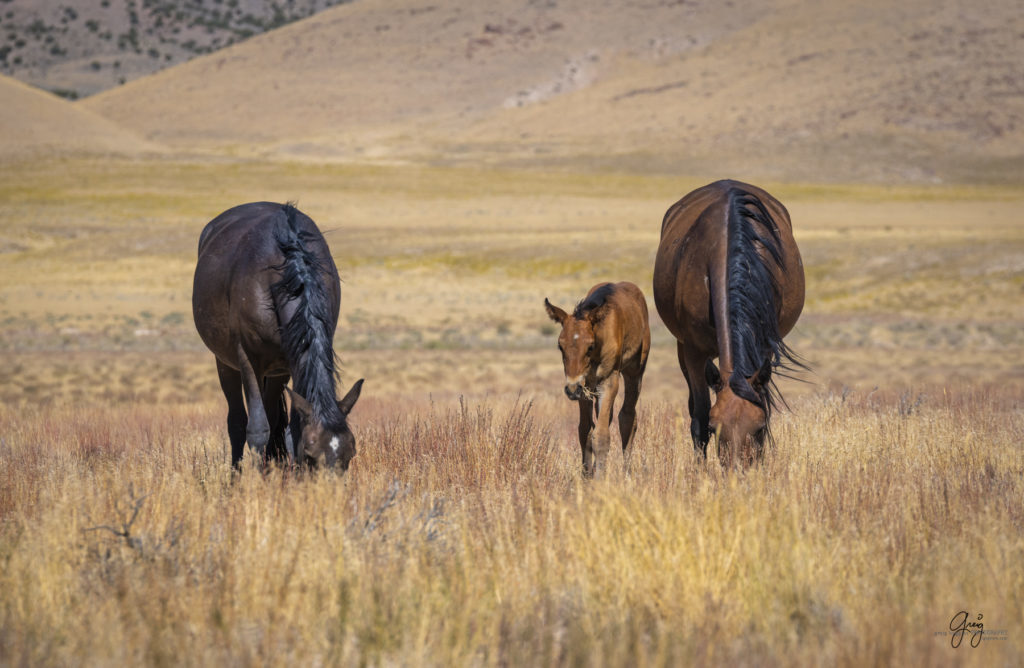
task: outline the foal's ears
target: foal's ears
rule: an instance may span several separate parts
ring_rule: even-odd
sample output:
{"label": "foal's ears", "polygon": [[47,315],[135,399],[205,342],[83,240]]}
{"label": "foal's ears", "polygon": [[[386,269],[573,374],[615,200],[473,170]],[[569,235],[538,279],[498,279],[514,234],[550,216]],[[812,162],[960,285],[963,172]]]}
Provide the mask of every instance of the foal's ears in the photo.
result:
{"label": "foal's ears", "polygon": [[365,379],[359,379],[352,387],[343,399],[337,402],[338,407],[342,414],[347,416],[354,406],[360,395],[362,386]]}
{"label": "foal's ears", "polygon": [[545,297],[544,305],[550,319],[557,323],[562,324],[569,316],[565,311],[558,307],[553,305]]}
{"label": "foal's ears", "polygon": [[723,384],[719,370],[712,361],[711,359],[707,359],[705,365],[705,379],[707,383],[717,394],[722,390]]}
{"label": "foal's ears", "polygon": [[301,395],[286,386],[285,389],[290,397],[293,408],[297,410],[301,418],[304,422],[308,422],[312,414],[312,407]]}

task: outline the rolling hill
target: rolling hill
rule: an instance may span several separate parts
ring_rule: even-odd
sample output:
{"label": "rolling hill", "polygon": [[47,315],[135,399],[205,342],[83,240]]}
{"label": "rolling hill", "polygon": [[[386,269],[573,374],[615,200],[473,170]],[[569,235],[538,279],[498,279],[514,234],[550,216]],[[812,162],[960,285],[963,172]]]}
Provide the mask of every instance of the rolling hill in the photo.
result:
{"label": "rolling hill", "polygon": [[0,75],[0,148],[0,161],[17,160],[36,157],[61,156],[80,154],[113,154],[132,155],[161,151],[160,147],[94,112],[74,105],[51,94],[32,87],[11,78]]}
{"label": "rolling hill", "polygon": [[449,163],[545,164],[782,180],[905,182],[1019,181],[1024,172],[1024,17],[1014,1],[910,0],[902,3],[783,0],[725,3],[710,0],[614,2],[503,0],[485,6],[451,0],[358,0],[84,100],[77,104],[157,142],[183,149],[208,149],[246,156],[355,160],[376,159]]}
{"label": "rolling hill", "polygon": [[229,0],[181,2],[166,0],[3,0],[0,4],[0,73],[71,99],[77,99],[183,62],[307,16],[347,0]]}

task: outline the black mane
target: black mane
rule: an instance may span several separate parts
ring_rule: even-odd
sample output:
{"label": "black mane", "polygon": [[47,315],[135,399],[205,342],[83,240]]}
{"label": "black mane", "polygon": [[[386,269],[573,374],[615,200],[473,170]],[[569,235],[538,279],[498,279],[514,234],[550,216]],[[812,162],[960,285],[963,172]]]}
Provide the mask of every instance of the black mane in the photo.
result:
{"label": "black mane", "polygon": [[322,242],[322,236],[299,229],[297,218],[300,213],[290,203],[282,206],[282,215],[274,230],[274,238],[284,258],[284,262],[272,268],[281,272],[281,278],[270,287],[280,318],[282,305],[295,301],[297,305],[292,317],[280,327],[282,346],[292,374],[294,390],[309,402],[318,418],[328,430],[339,431],[346,421],[337,406],[335,390],[337,371],[332,339],[333,325],[331,302],[325,287],[325,279],[331,275],[331,270],[306,244]]}
{"label": "black mane", "polygon": [[[777,307],[780,297],[780,288],[767,263],[772,262],[784,270],[779,229],[758,197],[738,188],[729,191],[727,279],[728,287],[728,312],[733,370],[727,382],[735,394],[761,407],[768,418],[781,396],[772,378],[758,391],[748,381],[769,361],[771,370],[801,368],[806,367],[784,343],[780,334]],[[763,247],[767,252],[766,258],[758,251]]]}
{"label": "black mane", "polygon": [[589,295],[585,299],[578,303],[573,312],[574,319],[584,319],[590,311],[599,308],[605,304],[607,299],[615,292],[615,286],[611,283],[607,283],[602,285]]}

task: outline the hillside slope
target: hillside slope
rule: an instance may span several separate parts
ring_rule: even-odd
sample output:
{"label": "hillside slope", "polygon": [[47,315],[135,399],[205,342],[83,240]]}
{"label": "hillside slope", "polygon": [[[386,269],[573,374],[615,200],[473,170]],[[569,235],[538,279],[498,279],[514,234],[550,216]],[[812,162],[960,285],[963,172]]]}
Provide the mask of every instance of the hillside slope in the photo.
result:
{"label": "hillside slope", "polygon": [[346,0],[224,0],[181,2],[161,0],[4,0],[0,4],[0,73],[71,99],[77,99],[217,50],[255,35],[310,15]]}
{"label": "hillside slope", "polygon": [[0,75],[0,147],[0,161],[44,156],[82,154],[137,154],[162,150],[155,143],[143,139],[134,133],[95,113],[13,79]]}
{"label": "hillside slope", "polygon": [[838,0],[757,0],[738,6],[711,0],[614,3],[609,2],[504,0],[483,6],[450,0],[359,0],[78,103],[152,139],[182,148],[210,148],[239,154],[348,159],[378,158],[445,162],[562,163],[754,178],[889,181],[1006,181],[1024,174],[1024,22],[1014,0],[997,0],[980,6],[968,0],[845,3]]}

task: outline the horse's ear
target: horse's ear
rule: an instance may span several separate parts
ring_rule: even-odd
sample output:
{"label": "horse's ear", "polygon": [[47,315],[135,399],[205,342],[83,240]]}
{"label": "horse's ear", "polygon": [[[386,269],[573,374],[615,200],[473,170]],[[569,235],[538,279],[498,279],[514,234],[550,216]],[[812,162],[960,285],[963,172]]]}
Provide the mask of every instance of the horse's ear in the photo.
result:
{"label": "horse's ear", "polygon": [[286,387],[286,390],[291,400],[292,406],[299,414],[303,422],[308,422],[312,415],[312,408],[305,398],[290,388]]}
{"label": "horse's ear", "polygon": [[347,416],[354,406],[360,395],[364,379],[359,379],[352,387],[343,399],[337,402],[338,407],[342,414]]}
{"label": "horse's ear", "polygon": [[707,383],[717,394],[722,390],[723,385],[721,376],[719,371],[711,359],[707,359],[705,365],[705,379]]}
{"label": "horse's ear", "polygon": [[569,316],[565,311],[558,307],[553,305],[545,297],[544,305],[550,319],[562,325]]}
{"label": "horse's ear", "polygon": [[611,312],[610,305],[606,302],[598,306],[594,307],[586,311],[586,317],[593,327],[597,325]]}
{"label": "horse's ear", "polygon": [[755,390],[759,391],[771,381],[772,363],[771,358],[767,358],[756,374],[750,380],[751,385]]}

